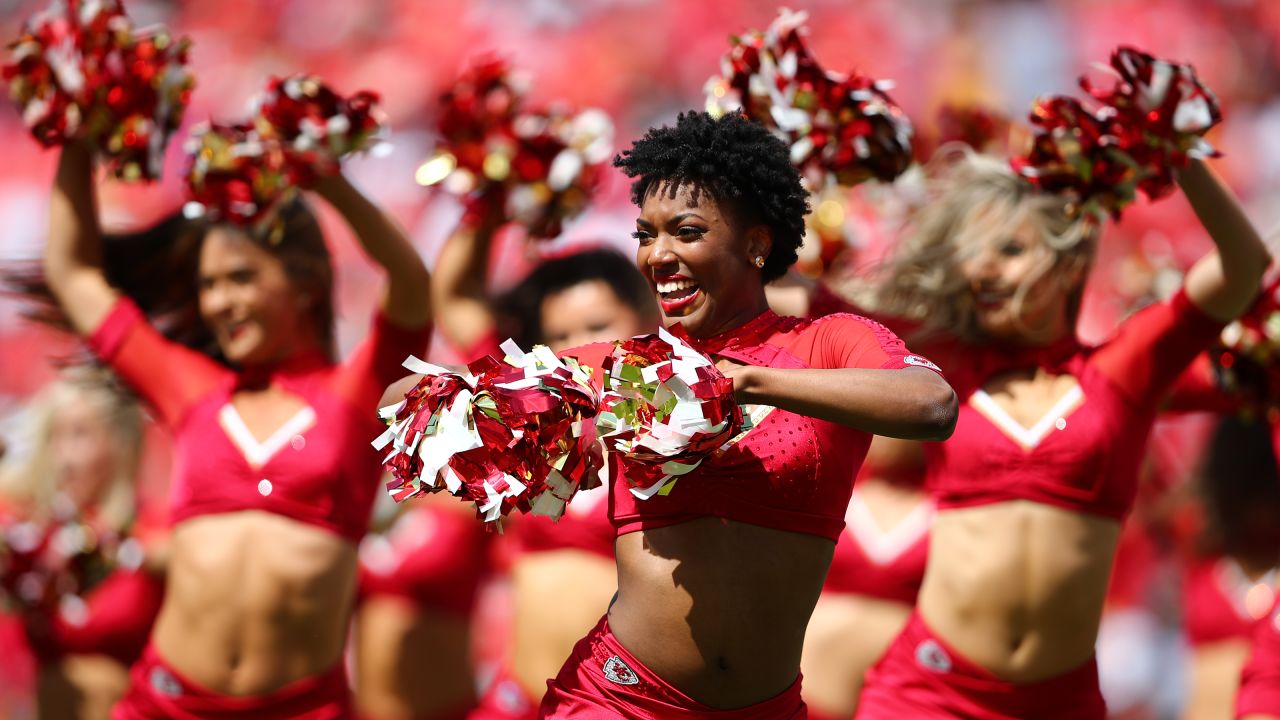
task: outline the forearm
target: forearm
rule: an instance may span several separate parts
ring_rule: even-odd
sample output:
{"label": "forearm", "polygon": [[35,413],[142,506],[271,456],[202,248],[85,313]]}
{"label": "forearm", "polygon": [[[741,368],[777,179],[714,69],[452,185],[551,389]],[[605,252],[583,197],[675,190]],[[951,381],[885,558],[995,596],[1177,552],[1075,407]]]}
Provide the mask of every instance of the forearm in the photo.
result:
{"label": "forearm", "polygon": [[942,440],[949,436],[954,428],[957,406],[956,394],[939,374],[920,368],[885,370],[859,369],[784,369],[750,366],[735,374],[735,391],[740,403],[770,405],[792,412],[849,426],[878,435],[919,440]]}
{"label": "forearm", "polygon": [[436,261],[432,284],[432,302],[436,312],[441,333],[452,346],[459,349],[469,349],[496,327],[496,318],[490,302],[486,280],[489,257],[496,226],[485,224],[476,228],[462,226],[449,238]]}
{"label": "forearm", "polygon": [[1262,276],[1271,259],[1264,243],[1233,194],[1207,164],[1194,159],[1180,174],[1179,182],[1194,211],[1216,246],[1216,251],[1198,262],[1188,274],[1186,285],[1188,296],[1196,306],[1215,319],[1226,321],[1236,318],[1250,305],[1257,293]]}
{"label": "forearm", "polygon": [[361,193],[340,174],[321,179],[314,190],[338,211],[352,230],[367,255],[387,273],[388,283],[383,309],[387,316],[399,325],[406,327],[419,327],[427,323],[431,316],[429,292],[430,276],[424,264],[403,230],[393,219]]}
{"label": "forearm", "polygon": [[97,207],[93,185],[94,162],[91,152],[80,145],[70,144],[62,149],[50,202],[50,220],[43,267],[46,281],[77,332],[86,333],[96,327],[107,312],[116,294],[107,284],[103,267],[102,239],[97,220]]}

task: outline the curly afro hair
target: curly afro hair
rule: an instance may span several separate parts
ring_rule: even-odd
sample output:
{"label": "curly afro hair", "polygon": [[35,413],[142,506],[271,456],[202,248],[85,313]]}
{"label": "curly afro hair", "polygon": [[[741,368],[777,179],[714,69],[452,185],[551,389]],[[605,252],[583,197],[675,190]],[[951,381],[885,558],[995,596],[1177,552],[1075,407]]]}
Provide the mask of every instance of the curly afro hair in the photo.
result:
{"label": "curly afro hair", "polygon": [[651,128],[645,136],[615,158],[613,163],[632,179],[632,201],[640,207],[651,192],[664,188],[674,196],[682,186],[689,186],[695,198],[704,191],[719,203],[727,203],[733,211],[733,217],[749,225],[765,225],[771,230],[772,246],[761,273],[766,284],[783,276],[795,261],[805,233],[805,215],[809,212],[808,195],[802,186],[799,171],[790,163],[788,147],[765,127],[736,112],[716,118],[707,113],[690,111],[680,114],[674,127]]}

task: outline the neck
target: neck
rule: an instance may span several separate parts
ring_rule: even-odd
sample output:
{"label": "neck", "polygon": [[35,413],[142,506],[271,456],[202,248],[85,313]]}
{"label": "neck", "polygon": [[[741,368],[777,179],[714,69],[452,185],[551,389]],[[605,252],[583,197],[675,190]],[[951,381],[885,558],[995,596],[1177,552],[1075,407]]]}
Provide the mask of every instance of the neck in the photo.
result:
{"label": "neck", "polygon": [[762,287],[758,295],[752,302],[744,304],[741,309],[713,324],[710,324],[695,335],[689,334],[699,339],[714,337],[738,327],[757,317],[768,309],[768,303]]}

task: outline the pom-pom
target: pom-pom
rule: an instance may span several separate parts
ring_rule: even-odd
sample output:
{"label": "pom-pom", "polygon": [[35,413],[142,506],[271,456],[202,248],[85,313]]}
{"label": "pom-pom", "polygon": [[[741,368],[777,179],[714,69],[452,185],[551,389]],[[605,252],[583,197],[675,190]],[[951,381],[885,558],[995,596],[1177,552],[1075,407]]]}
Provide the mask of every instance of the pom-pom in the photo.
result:
{"label": "pom-pom", "polygon": [[24,122],[38,141],[47,147],[84,140],[102,154],[115,176],[130,180],[159,178],[168,139],[180,124],[195,81],[186,66],[189,41],[174,38],[163,28],[136,30],[118,2],[109,0],[87,1],[66,0],[29,19],[18,39],[10,45],[14,60],[0,70],[9,85],[10,96],[20,107]]}
{"label": "pom-pom", "polygon": [[1216,383],[1224,392],[1243,397],[1249,406],[1263,406],[1270,412],[1280,408],[1280,277],[1269,283],[1249,311],[1225,328],[1218,343],[1208,351]]}
{"label": "pom-pom", "polygon": [[507,356],[500,362],[489,356],[471,364],[464,375],[411,358],[404,363],[408,370],[426,375],[399,403],[379,411],[390,428],[373,443],[378,450],[391,448],[383,463],[393,476],[387,488],[396,500],[443,490],[475,504],[479,516],[488,523],[497,523],[513,509],[558,518],[579,488],[597,487],[601,460],[595,451],[591,420],[597,410],[598,394],[591,384],[589,372],[571,358],[561,359],[543,345],[525,353],[509,340],[502,346]]}
{"label": "pom-pom", "polygon": [[937,116],[938,146],[950,143],[963,143],[980,152],[993,148],[1002,149],[1009,133],[1009,123],[1008,118],[989,108],[976,105],[945,104],[940,108]]}
{"label": "pom-pom", "polygon": [[208,122],[194,128],[185,148],[190,158],[187,181],[190,200],[184,210],[191,217],[207,215],[249,227],[253,233],[279,239],[276,209],[303,188],[312,186],[318,179],[336,173],[343,157],[375,147],[382,124],[375,93],[363,90],[345,99],[312,76],[296,76],[283,79],[271,78],[264,93],[254,101],[255,113],[248,122],[227,125]]}
{"label": "pom-pom", "polygon": [[416,180],[423,186],[437,186],[468,201],[467,224],[477,224],[486,216],[500,210],[502,217],[523,225],[531,238],[553,238],[561,232],[563,223],[584,211],[612,154],[612,122],[602,110],[590,109],[575,112],[556,105],[545,111],[526,108],[523,87],[504,62],[491,60],[472,68],[441,96],[442,111],[437,126],[440,138],[433,155],[418,168]]}
{"label": "pom-pom", "polygon": [[1029,154],[1013,159],[1014,168],[1040,189],[1068,194],[1083,210],[1095,216],[1110,215],[1114,217],[1135,200],[1138,189],[1153,200],[1169,193],[1174,185],[1174,170],[1185,166],[1189,158],[1215,156],[1219,154],[1201,136],[1221,120],[1220,106],[1212,93],[1201,84],[1191,66],[1158,59],[1132,48],[1122,47],[1113,52],[1108,72],[1117,79],[1109,89],[1096,86],[1085,76],[1079,83],[1099,107],[1096,111],[1071,98],[1053,97],[1036,101],[1030,118],[1037,131]]}
{"label": "pom-pom", "polygon": [[63,513],[47,522],[22,521],[9,517],[0,526],[0,604],[12,610],[60,615],[71,624],[83,623],[87,609],[84,596],[116,569],[138,569],[143,561],[143,548],[136,539],[75,514]]}
{"label": "pom-pom", "polygon": [[712,360],[664,329],[657,333],[618,342],[613,353],[604,361],[605,384],[600,413],[596,419],[597,430],[613,463],[617,461],[634,494],[643,499],[669,492],[678,477],[690,472],[743,428],[743,413],[734,399],[732,380],[721,374]]}
{"label": "pom-pom", "polygon": [[353,153],[371,149],[379,142],[378,135],[385,125],[377,105],[378,95],[369,91],[359,91],[349,97],[340,96],[314,76],[295,76],[286,78],[271,78],[265,91],[256,101],[256,123],[264,125],[263,132],[278,138],[301,185],[310,185],[316,178],[338,173],[340,159]]}
{"label": "pom-pom", "polygon": [[731,39],[732,49],[721,61],[721,73],[707,81],[707,110],[715,115],[740,110],[775,131],[790,146],[792,162],[800,168],[812,190],[820,190],[828,181],[850,186],[872,178],[891,182],[911,164],[912,127],[907,117],[887,93],[892,84],[859,75],[846,75],[822,69],[804,44],[806,13],[784,10],[765,32],[754,31]]}

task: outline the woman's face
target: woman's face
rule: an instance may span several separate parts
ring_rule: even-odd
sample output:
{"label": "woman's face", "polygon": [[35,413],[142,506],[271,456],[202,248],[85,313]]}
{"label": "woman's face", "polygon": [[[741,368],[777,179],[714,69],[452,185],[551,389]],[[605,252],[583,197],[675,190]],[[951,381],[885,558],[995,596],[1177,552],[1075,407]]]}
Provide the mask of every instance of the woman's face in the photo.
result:
{"label": "woman's face", "polygon": [[79,508],[90,508],[100,502],[116,471],[117,457],[116,447],[119,441],[106,419],[109,415],[99,402],[74,402],[59,408],[53,413],[50,426],[49,447],[53,458],[56,487]]}
{"label": "woman's face", "polygon": [[698,193],[696,200],[689,186],[682,186],[673,197],[667,186],[658,184],[645,199],[636,222],[637,265],[654,288],[665,326],[680,322],[691,337],[708,337],[737,326],[756,316],[766,308],[761,271],[752,263],[755,257],[767,257],[770,249],[770,237],[766,227],[741,228],[707,192]]}
{"label": "woman's face", "polygon": [[[982,332],[991,338],[1023,344],[1044,344],[1055,341],[1072,330],[1068,327],[1067,304],[1070,296],[1081,280],[1081,271],[1053,268],[1054,255],[1031,221],[1023,221],[1010,233],[977,233],[964,243],[960,269],[973,299],[977,323]],[[1021,303],[1015,301],[1016,293],[1025,286],[1025,291]]]}
{"label": "woman's face", "polygon": [[597,342],[605,342],[637,335],[653,329],[645,326],[640,314],[619,298],[605,281],[596,279],[580,283],[543,297],[540,311],[543,342],[556,351]]}
{"label": "woman's face", "polygon": [[199,266],[199,304],[201,314],[227,360],[242,367],[277,363],[301,348],[311,348],[315,341],[308,312],[314,301],[296,288],[289,278],[282,261],[245,236],[233,230],[219,227],[210,231],[202,245]]}

